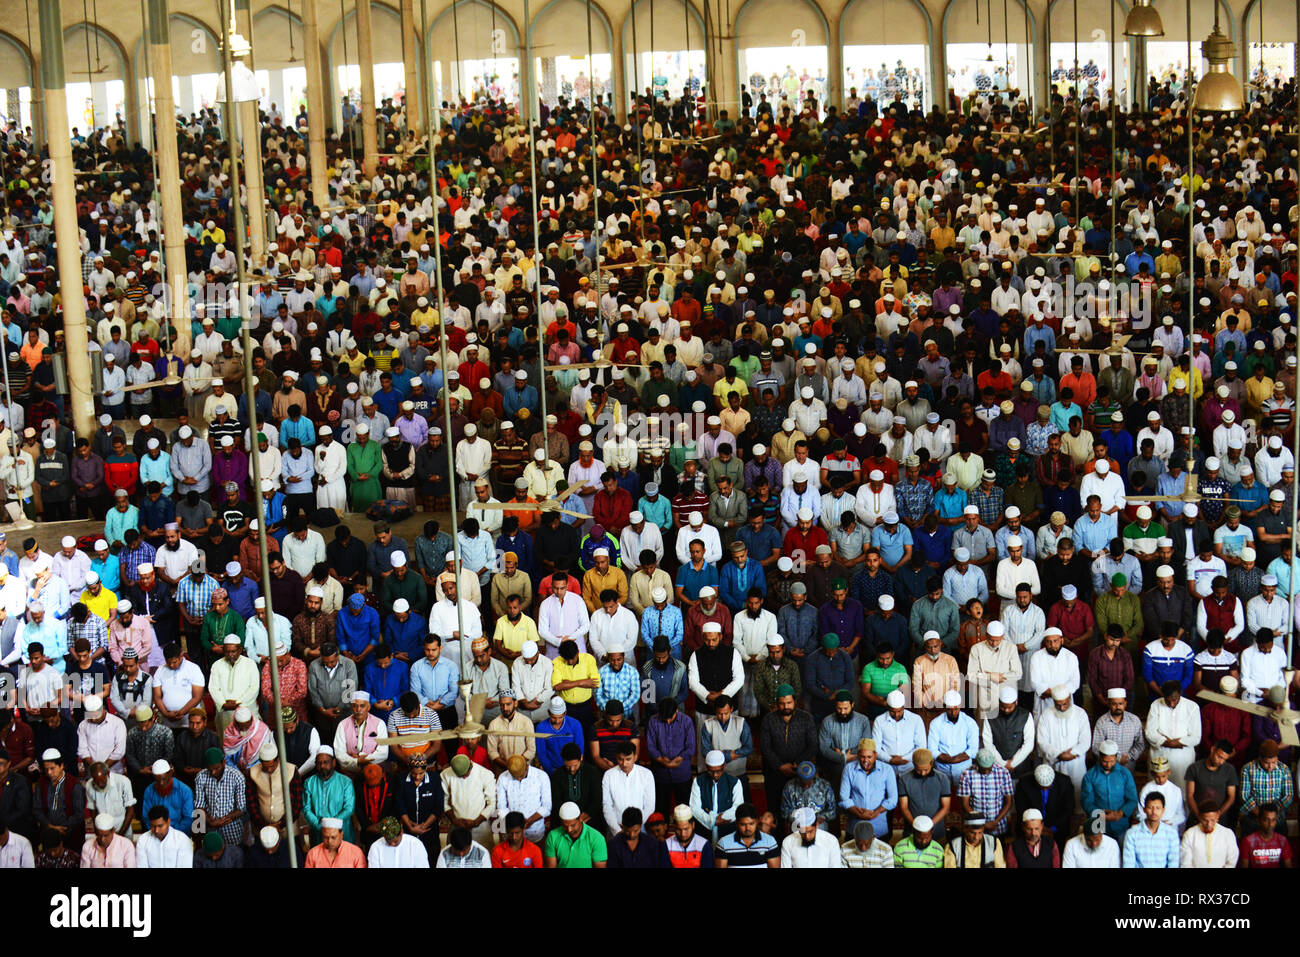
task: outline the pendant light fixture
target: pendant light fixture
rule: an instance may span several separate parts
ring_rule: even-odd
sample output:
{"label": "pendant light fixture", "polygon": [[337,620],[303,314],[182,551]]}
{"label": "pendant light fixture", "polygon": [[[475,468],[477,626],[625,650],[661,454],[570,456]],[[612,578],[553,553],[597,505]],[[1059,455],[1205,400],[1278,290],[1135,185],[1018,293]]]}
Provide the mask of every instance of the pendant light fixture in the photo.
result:
{"label": "pendant light fixture", "polygon": [[1193,110],[1212,112],[1229,112],[1240,111],[1245,108],[1243,86],[1231,72],[1231,63],[1236,54],[1235,44],[1221,32],[1218,15],[1218,4],[1216,0],[1214,29],[1202,44],[1202,54],[1209,64],[1208,69],[1197,85],[1192,104]]}
{"label": "pendant light fixture", "polygon": [[1151,0],[1135,0],[1134,4],[1128,11],[1124,27],[1124,35],[1132,37],[1156,37],[1164,35],[1163,23],[1159,14],[1154,8]]}

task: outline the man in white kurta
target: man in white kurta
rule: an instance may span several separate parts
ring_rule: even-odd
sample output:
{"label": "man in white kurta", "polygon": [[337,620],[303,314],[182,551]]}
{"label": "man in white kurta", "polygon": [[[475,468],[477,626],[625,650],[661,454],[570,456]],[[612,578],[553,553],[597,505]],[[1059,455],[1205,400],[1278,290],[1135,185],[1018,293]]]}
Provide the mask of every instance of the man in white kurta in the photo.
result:
{"label": "man in white kurta", "polygon": [[460,482],[458,489],[459,501],[472,502],[475,498],[473,491],[475,480],[480,476],[488,476],[491,468],[492,444],[477,437],[477,427],[471,423],[465,427],[465,438],[455,446],[455,469]]}
{"label": "man in white kurta", "polygon": [[342,444],[334,441],[332,427],[322,426],[318,432],[318,443],[315,450],[315,469],[317,478],[316,499],[318,507],[342,510],[346,511],[347,505],[345,478],[347,470],[346,450]]}
{"label": "man in white kurta", "polygon": [[1015,646],[1006,639],[1006,630],[1001,621],[992,621],[987,625],[987,638],[970,649],[967,676],[975,695],[976,717],[982,720],[994,716],[998,710],[1000,694],[1003,688],[1016,689],[1021,675],[1021,664]]}
{"label": "man in white kurta", "polygon": [[545,838],[546,822],[552,811],[551,787],[549,778],[540,767],[530,765],[524,755],[516,754],[509,759],[507,770],[497,778],[496,813],[501,820],[503,834],[506,814],[515,811],[521,813],[525,821],[525,836],[529,841],[538,842]]}
{"label": "man in white kurta", "polygon": [[575,578],[569,577],[565,583],[552,579],[552,594],[543,600],[539,608],[537,624],[539,634],[545,643],[547,657],[553,659],[557,657],[560,644],[566,639],[573,639],[577,644],[581,653],[589,651],[587,637],[590,627],[590,619],[585,603],[575,589],[578,583]]}
{"label": "man in white kurta", "polygon": [[629,807],[640,808],[645,821],[655,810],[655,788],[654,777],[648,767],[636,763],[634,754],[619,754],[615,766],[604,772],[601,786],[603,815],[611,834],[622,828],[622,813]]}
{"label": "man in white kurta", "polygon": [[1052,690],[1058,686],[1064,686],[1071,695],[1080,687],[1080,672],[1078,658],[1073,652],[1063,647],[1063,636],[1060,629],[1054,627],[1044,630],[1042,647],[1031,655],[1029,661],[1030,688],[1034,695],[1034,714],[1036,718],[1052,705]]}
{"label": "man in white kurta", "polygon": [[1180,868],[1233,869],[1237,867],[1239,854],[1238,844],[1234,832],[1220,823],[1217,812],[1211,811],[1203,815],[1197,826],[1189,828],[1183,835],[1180,850]]}
{"label": "man in white kurta", "polygon": [[1179,789],[1183,789],[1186,771],[1195,760],[1195,748],[1200,743],[1202,731],[1200,709],[1194,702],[1184,697],[1178,689],[1151,702],[1145,727],[1146,736],[1151,749],[1149,755],[1152,760],[1164,756],[1169,762],[1171,779]]}
{"label": "man in white kurta", "polygon": [[1036,745],[1042,760],[1070,778],[1075,787],[1076,803],[1082,792],[1082,784],[1086,769],[1086,755],[1091,739],[1091,729],[1086,711],[1071,702],[1072,691],[1063,685],[1052,688],[1053,707],[1043,712],[1038,718]]}
{"label": "man in white kurta", "polygon": [[399,825],[390,839],[388,831],[384,831],[383,839],[373,842],[367,854],[367,866],[372,869],[426,869],[430,867],[427,851],[421,841],[412,835],[402,833]]}
{"label": "man in white kurta", "polygon": [[1001,620],[1006,630],[1006,640],[1018,649],[1022,672],[1018,685],[1019,691],[1031,691],[1030,670],[1030,658],[1041,648],[1045,629],[1045,615],[1043,609],[1032,601],[1032,593],[1028,590],[1018,592],[1013,603],[1002,603]]}

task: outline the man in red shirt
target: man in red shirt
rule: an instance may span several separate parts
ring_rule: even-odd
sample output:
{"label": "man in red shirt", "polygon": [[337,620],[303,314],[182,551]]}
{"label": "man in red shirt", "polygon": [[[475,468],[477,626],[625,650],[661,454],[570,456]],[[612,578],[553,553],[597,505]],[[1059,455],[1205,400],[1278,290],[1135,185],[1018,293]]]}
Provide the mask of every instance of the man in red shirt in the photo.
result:
{"label": "man in red shirt", "polygon": [[820,525],[814,523],[811,510],[805,508],[797,512],[797,524],[784,535],[782,554],[790,558],[800,557],[807,563],[810,556],[814,556],[819,545],[829,545],[827,533]]}
{"label": "man in red shirt", "polygon": [[1277,833],[1278,811],[1277,804],[1270,803],[1261,806],[1258,818],[1259,830],[1245,837],[1241,842],[1240,855],[1242,866],[1248,868],[1293,868],[1294,864],[1290,844],[1285,835]]}
{"label": "man in red shirt", "polygon": [[591,513],[595,522],[617,536],[629,523],[629,516],[634,507],[634,503],[629,492],[618,484],[616,472],[607,470],[601,475],[602,489],[594,495],[591,505]]}
{"label": "man in red shirt", "polygon": [[523,814],[513,810],[507,814],[505,820],[505,840],[494,847],[491,853],[491,863],[493,868],[542,868],[542,852],[535,844],[524,837],[525,821]]}

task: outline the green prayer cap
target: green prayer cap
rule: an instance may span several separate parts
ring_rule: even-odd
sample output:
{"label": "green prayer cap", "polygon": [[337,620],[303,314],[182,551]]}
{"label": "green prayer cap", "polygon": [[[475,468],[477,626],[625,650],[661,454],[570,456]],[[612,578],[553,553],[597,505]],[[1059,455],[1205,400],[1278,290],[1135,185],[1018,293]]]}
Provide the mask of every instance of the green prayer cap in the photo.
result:
{"label": "green prayer cap", "polygon": [[210,765],[223,763],[224,759],[224,753],[219,747],[209,747],[204,753],[204,761],[205,765]]}
{"label": "green prayer cap", "polygon": [[381,820],[379,826],[383,837],[390,840],[399,836],[402,832],[402,827],[397,817],[389,816]]}
{"label": "green prayer cap", "polygon": [[466,755],[462,754],[458,754],[451,759],[450,765],[454,773],[460,777],[464,777],[470,772],[472,760]]}
{"label": "green prayer cap", "polygon": [[1112,575],[1110,581],[1112,586],[1118,587],[1127,585],[1127,577],[1122,572],[1117,572]]}
{"label": "green prayer cap", "polygon": [[837,578],[832,581],[832,589],[836,590],[841,589],[847,589],[848,585],[844,578]]}
{"label": "green prayer cap", "polygon": [[795,691],[792,685],[786,683],[778,686],[776,690],[777,699],[788,696],[794,697]]}
{"label": "green prayer cap", "polygon": [[257,434],[257,441],[269,441],[268,437],[265,432],[259,431]]}
{"label": "green prayer cap", "polygon": [[224,847],[224,840],[219,830],[214,829],[208,831],[203,838],[203,851],[210,853],[214,853],[220,850]]}
{"label": "green prayer cap", "polygon": [[840,644],[840,637],[835,633],[831,632],[826,634],[822,639],[822,647],[826,649],[838,648]]}

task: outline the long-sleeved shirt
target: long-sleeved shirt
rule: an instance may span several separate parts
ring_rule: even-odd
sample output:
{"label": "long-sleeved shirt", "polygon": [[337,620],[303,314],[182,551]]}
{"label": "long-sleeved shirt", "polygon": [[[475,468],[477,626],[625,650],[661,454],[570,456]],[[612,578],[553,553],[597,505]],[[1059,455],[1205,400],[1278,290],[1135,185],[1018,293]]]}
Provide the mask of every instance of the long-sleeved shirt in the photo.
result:
{"label": "long-sleeved shirt", "polygon": [[1118,763],[1108,772],[1099,764],[1093,766],[1084,775],[1081,799],[1085,815],[1090,815],[1097,810],[1107,811],[1118,810],[1125,812],[1119,820],[1108,821],[1106,825],[1107,833],[1120,840],[1128,829],[1131,817],[1138,807],[1137,790],[1133,776],[1129,769]]}
{"label": "long-sleeved shirt", "polygon": [[622,813],[629,807],[638,807],[642,812],[643,818],[648,819],[655,807],[655,785],[653,773],[643,765],[634,764],[630,773],[626,773],[619,767],[609,768],[602,777],[601,787],[603,816],[610,833],[615,833],[622,828]]}
{"label": "long-sleeved shirt", "polygon": [[1176,829],[1162,821],[1154,833],[1145,822],[1129,829],[1124,836],[1123,849],[1123,867],[1127,869],[1178,868],[1180,856],[1179,836]]}
{"label": "long-sleeved shirt", "polygon": [[[959,780],[962,773],[973,765],[973,759],[980,747],[978,724],[968,715],[960,712],[955,722],[945,713],[935,718],[930,724],[926,745],[935,757],[936,767],[948,773],[953,780]],[[962,754],[967,756],[957,761],[940,760],[940,755],[956,756]]]}
{"label": "long-sleeved shirt", "polygon": [[893,769],[877,761],[869,772],[864,770],[859,761],[847,765],[842,776],[838,795],[840,808],[845,811],[855,807],[870,810],[881,808],[890,812],[897,806],[898,798],[896,775]]}
{"label": "long-sleeved shirt", "polygon": [[665,757],[669,758],[680,757],[684,759],[679,766],[664,769],[670,781],[677,783],[689,780],[691,773],[691,759],[696,752],[696,740],[693,722],[679,713],[672,721],[664,721],[656,715],[647,723],[646,734],[647,749],[651,758]]}
{"label": "long-sleeved shirt", "polygon": [[586,605],[575,590],[567,590],[562,601],[554,595],[547,597],[541,604],[538,614],[538,631],[546,644],[545,651],[548,658],[556,659],[561,641],[566,637],[577,642],[580,653],[588,650],[586,637],[590,628],[590,619]]}
{"label": "long-sleeved shirt", "polygon": [[1168,648],[1159,640],[1148,643],[1143,652],[1143,676],[1146,683],[1158,687],[1168,680],[1177,680],[1184,692],[1189,687],[1194,676],[1194,653],[1189,645],[1180,640],[1175,639],[1172,646]]}
{"label": "long-sleeved shirt", "polygon": [[1230,869],[1236,868],[1239,860],[1239,849],[1236,837],[1232,830],[1217,822],[1209,834],[1200,826],[1188,829],[1184,834],[1181,843],[1179,857],[1179,866],[1183,868],[1207,868]]}

